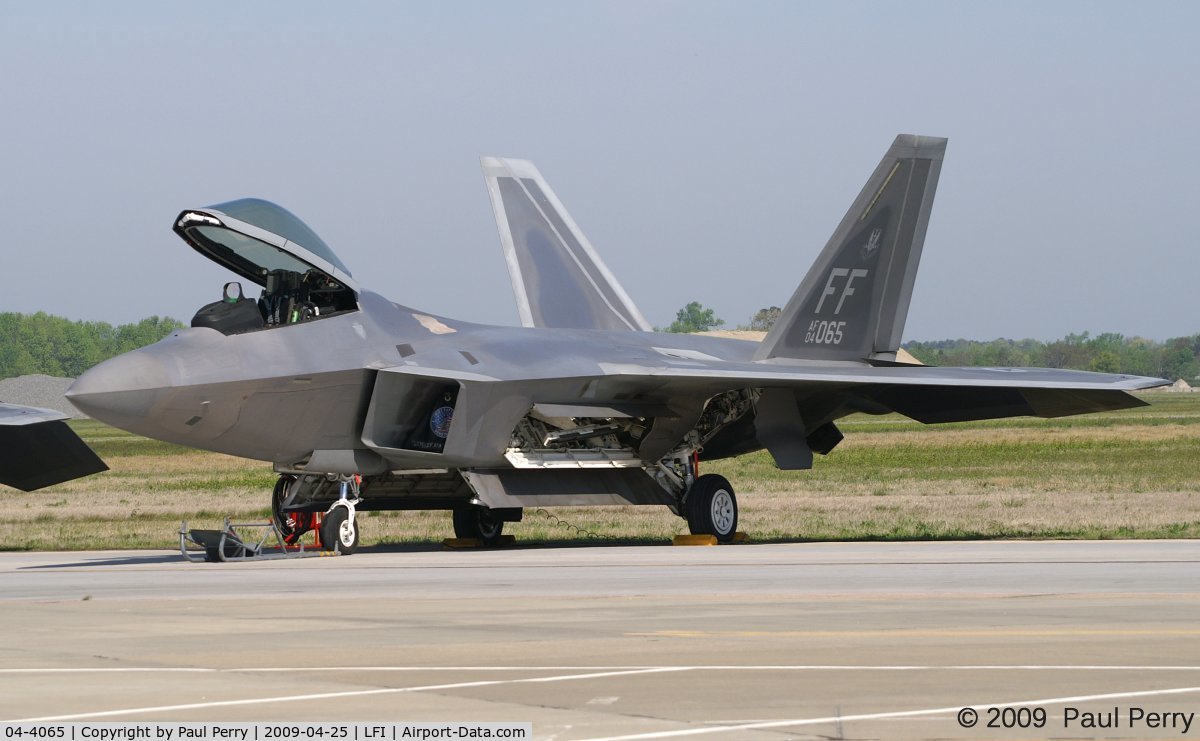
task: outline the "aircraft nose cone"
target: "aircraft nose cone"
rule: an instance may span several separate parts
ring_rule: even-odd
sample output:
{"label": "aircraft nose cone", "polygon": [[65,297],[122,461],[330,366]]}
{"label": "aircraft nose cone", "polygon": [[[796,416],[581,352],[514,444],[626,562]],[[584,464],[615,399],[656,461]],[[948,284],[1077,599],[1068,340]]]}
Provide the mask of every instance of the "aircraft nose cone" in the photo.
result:
{"label": "aircraft nose cone", "polygon": [[131,419],[137,419],[145,416],[161,392],[172,385],[171,375],[161,357],[143,350],[138,350],[104,361],[81,375],[66,392],[66,396],[72,404],[91,417],[116,425]]}

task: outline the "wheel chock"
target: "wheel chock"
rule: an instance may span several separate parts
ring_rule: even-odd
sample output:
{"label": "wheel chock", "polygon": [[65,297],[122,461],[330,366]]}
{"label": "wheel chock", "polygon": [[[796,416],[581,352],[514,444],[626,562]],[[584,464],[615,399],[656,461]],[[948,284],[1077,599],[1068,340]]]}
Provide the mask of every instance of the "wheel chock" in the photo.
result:
{"label": "wheel chock", "polygon": [[[676,535],[673,540],[673,545],[680,546],[696,546],[721,545],[716,536],[710,535]],[[729,544],[737,544],[749,542],[749,538],[745,532],[737,531]]]}
{"label": "wheel chock", "polygon": [[453,550],[475,548],[481,548],[484,544],[482,540],[473,538],[447,538],[442,541],[443,548]]}
{"label": "wheel chock", "polygon": [[[488,547],[483,540],[474,538],[447,538],[442,541],[442,548],[450,550],[456,550]],[[512,535],[501,535],[493,547],[502,547],[515,545],[517,539]]]}

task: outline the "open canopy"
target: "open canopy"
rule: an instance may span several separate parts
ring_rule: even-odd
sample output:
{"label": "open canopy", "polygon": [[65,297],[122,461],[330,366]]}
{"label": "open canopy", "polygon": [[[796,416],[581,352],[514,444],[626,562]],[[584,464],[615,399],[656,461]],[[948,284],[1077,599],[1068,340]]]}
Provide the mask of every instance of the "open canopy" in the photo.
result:
{"label": "open canopy", "polygon": [[315,271],[330,281],[356,292],[358,289],[348,269],[323,240],[296,216],[278,205],[261,199],[247,198],[182,212],[176,220],[174,230],[197,251],[241,276],[263,287],[271,273],[277,271],[307,274]]}

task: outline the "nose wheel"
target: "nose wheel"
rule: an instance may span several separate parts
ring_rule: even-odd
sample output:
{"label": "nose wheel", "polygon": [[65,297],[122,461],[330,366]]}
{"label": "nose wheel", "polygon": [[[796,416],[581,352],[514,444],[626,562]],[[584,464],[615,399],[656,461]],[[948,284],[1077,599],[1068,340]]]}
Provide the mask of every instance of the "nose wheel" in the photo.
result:
{"label": "nose wheel", "polygon": [[343,555],[351,555],[357,551],[359,544],[359,530],[355,511],[352,507],[342,502],[338,502],[324,515],[319,528],[319,532],[322,545],[329,550],[335,550]]}
{"label": "nose wheel", "polygon": [[691,533],[695,535],[714,535],[719,542],[727,543],[732,542],[737,531],[738,517],[738,506],[733,488],[724,477],[714,474],[707,474],[697,478],[687,492],[684,499],[683,510]]}

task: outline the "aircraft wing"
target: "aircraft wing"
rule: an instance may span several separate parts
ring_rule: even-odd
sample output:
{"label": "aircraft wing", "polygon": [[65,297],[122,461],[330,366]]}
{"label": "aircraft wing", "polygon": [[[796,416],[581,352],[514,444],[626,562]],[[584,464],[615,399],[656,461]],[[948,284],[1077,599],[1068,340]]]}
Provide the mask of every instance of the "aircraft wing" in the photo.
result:
{"label": "aircraft wing", "polygon": [[[413,365],[379,368],[362,438],[366,445],[398,468],[456,465],[504,465],[500,453],[510,446],[515,425],[533,409],[548,417],[635,417],[655,420],[637,448],[641,460],[656,460],[670,450],[698,422],[707,400],[733,390],[756,389],[752,414],[728,425],[729,434],[704,445],[707,456],[720,458],[763,447],[771,453],[781,470],[811,468],[813,452],[828,453],[843,436],[832,423],[854,412],[877,414],[895,412],[927,424],[1024,416],[1053,417],[1130,408],[1147,405],[1129,392],[1166,384],[1163,379],[1051,369],[900,366],[876,367],[860,364],[735,361],[689,357],[663,358],[661,362],[596,363],[587,369],[548,362],[531,367],[508,366],[477,372]],[[438,426],[439,406],[443,419],[454,418],[447,434],[431,448],[415,434]]]}
{"label": "aircraft wing", "polygon": [[107,466],[78,436],[66,423],[67,415],[53,410],[0,403],[0,483],[27,492],[107,470]]}
{"label": "aircraft wing", "polygon": [[523,326],[560,328],[652,331],[651,327],[534,165],[526,160],[484,157],[481,162]]}
{"label": "aircraft wing", "polygon": [[[705,398],[722,392],[744,388],[791,390],[798,400],[820,399],[819,407],[832,408],[834,399],[843,401],[850,411],[896,412],[925,423],[978,420],[1017,416],[1054,417],[1147,405],[1129,392],[1168,384],[1164,379],[1061,369],[915,366],[875,367],[857,364],[745,362],[667,357],[664,364],[622,363],[598,363],[598,373],[572,373],[548,364],[537,370],[496,377],[429,368],[398,366],[384,369],[384,373],[455,379],[470,375],[473,382],[529,385],[536,397],[555,394],[560,382],[587,389],[585,404],[596,405],[620,400],[640,399],[647,403],[671,403],[672,398]],[[541,401],[569,402],[573,399],[545,398]]]}
{"label": "aircraft wing", "polygon": [[674,365],[669,367],[607,366],[605,370],[623,377],[640,376],[683,390],[690,388],[717,392],[740,387],[791,389],[798,399],[811,393],[840,397],[851,409],[861,405],[861,411],[893,411],[925,423],[978,420],[1017,416],[1053,417],[1142,406],[1147,404],[1128,392],[1167,384],[1163,379],[1056,369],[907,366],[888,367],[773,364],[756,362],[742,363],[690,361],[688,366]]}

